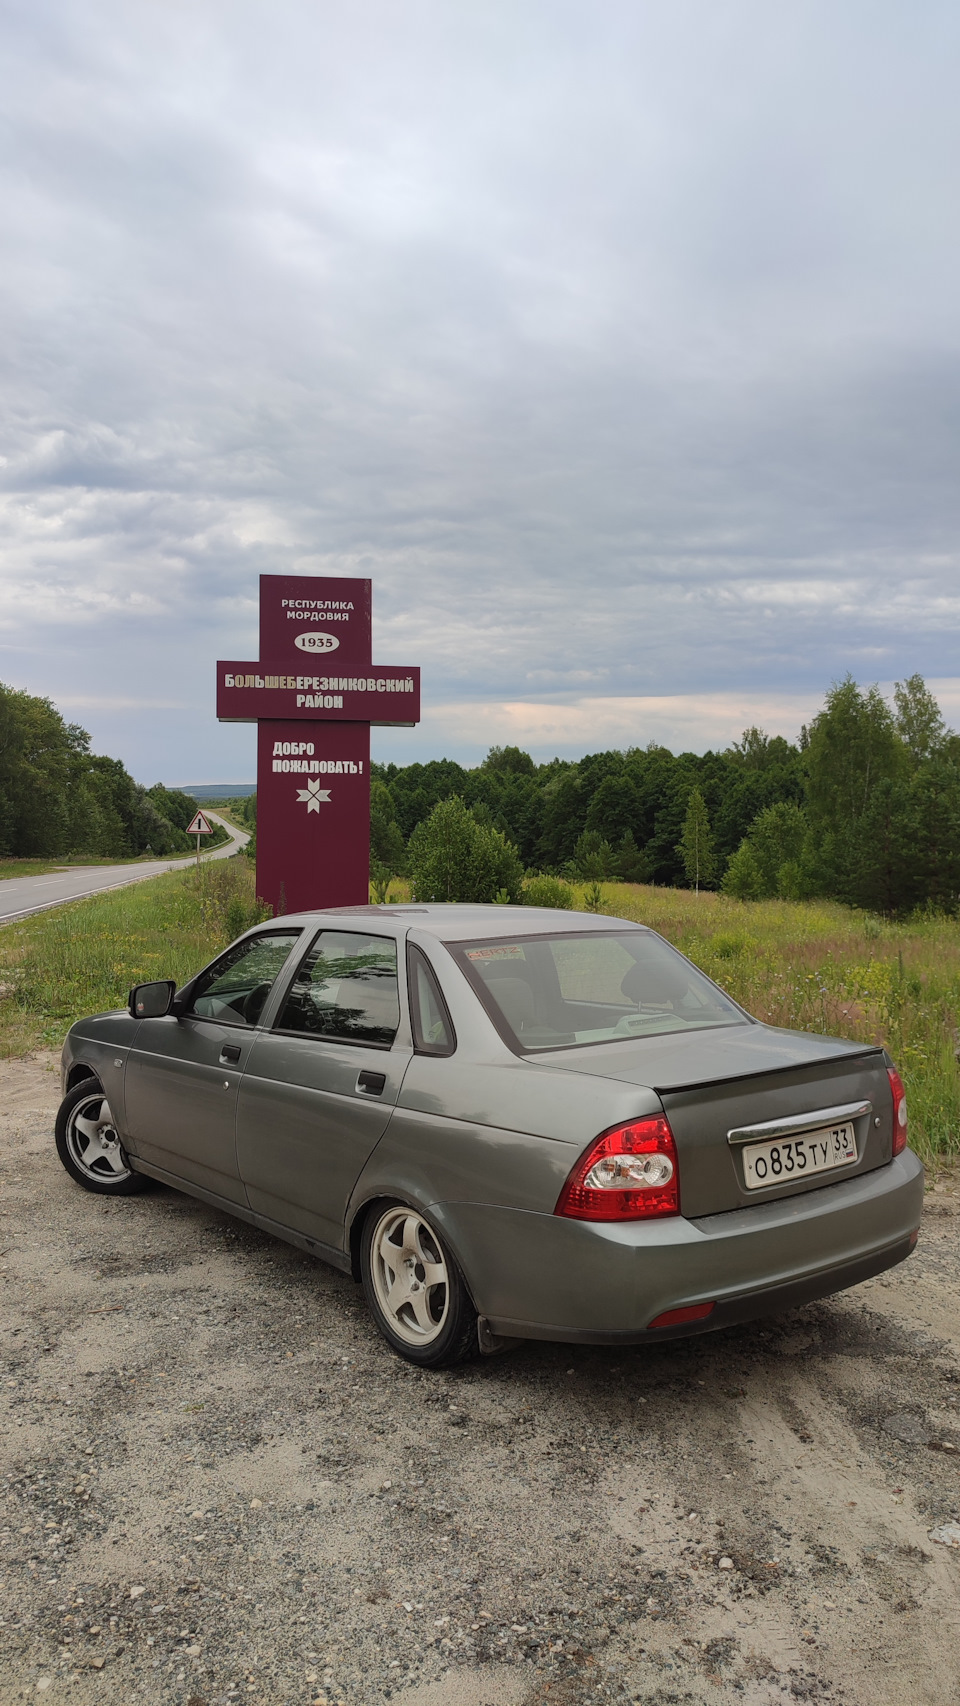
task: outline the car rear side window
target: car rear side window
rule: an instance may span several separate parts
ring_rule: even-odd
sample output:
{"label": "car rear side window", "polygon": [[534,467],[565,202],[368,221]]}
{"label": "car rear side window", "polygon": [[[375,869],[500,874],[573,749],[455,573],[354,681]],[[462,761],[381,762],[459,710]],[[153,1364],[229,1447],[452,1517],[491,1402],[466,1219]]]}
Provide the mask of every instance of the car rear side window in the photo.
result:
{"label": "car rear side window", "polygon": [[456,1038],[448,1010],[434,973],[421,951],[410,945],[408,952],[410,1006],[415,1046],[418,1053],[438,1055],[452,1055],[456,1048]]}
{"label": "car rear side window", "polygon": [[399,1026],[399,1003],[396,942],[392,939],[352,932],[325,930],[316,938],[297,971],[278,1018],[275,1029],[323,1038],[371,1045],[390,1046]]}
{"label": "car rear side window", "polygon": [[751,1022],[715,985],[659,937],[644,929],[631,931],[585,932],[450,945],[507,1042],[525,1051],[566,1048],[726,1024],[743,1024]]}
{"label": "car rear side window", "polygon": [[238,942],[200,975],[191,992],[188,1012],[194,1016],[234,1024],[256,1025],[275,980],[300,932],[296,930],[267,932]]}

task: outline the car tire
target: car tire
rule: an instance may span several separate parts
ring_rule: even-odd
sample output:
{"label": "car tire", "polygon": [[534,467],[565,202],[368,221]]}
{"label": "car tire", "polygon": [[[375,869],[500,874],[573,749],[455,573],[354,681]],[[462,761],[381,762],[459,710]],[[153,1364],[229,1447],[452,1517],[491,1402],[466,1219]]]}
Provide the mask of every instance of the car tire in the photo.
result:
{"label": "car tire", "polygon": [[73,1179],[85,1189],[98,1194],[117,1196],[138,1194],[150,1188],[153,1180],[131,1169],[103,1090],[95,1079],[89,1078],[78,1085],[63,1099],[56,1120],[56,1147],[63,1166]]}
{"label": "car tire", "polygon": [[477,1314],[456,1261],[434,1227],[420,1211],[399,1200],[376,1204],[366,1216],[361,1236],[361,1274],[367,1301],[377,1326],[393,1350],[405,1359],[427,1369],[450,1366],[478,1354]]}

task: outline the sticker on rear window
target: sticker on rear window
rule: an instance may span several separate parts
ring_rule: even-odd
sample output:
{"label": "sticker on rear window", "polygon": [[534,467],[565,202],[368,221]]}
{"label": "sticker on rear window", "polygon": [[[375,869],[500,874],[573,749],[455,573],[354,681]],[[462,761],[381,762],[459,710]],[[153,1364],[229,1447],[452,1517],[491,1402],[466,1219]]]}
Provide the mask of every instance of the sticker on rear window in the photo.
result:
{"label": "sticker on rear window", "polygon": [[525,954],[523,948],[518,945],[504,945],[466,950],[466,957],[472,961],[518,960],[525,960]]}

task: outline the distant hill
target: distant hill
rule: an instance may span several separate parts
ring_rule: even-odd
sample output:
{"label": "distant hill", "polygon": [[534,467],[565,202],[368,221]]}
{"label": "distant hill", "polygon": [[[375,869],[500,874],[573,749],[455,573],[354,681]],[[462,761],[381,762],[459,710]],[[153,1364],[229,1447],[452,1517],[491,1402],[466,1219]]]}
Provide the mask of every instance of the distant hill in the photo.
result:
{"label": "distant hill", "polygon": [[256,782],[249,783],[236,783],[183,785],[180,791],[197,800],[210,802],[250,796],[256,793]]}

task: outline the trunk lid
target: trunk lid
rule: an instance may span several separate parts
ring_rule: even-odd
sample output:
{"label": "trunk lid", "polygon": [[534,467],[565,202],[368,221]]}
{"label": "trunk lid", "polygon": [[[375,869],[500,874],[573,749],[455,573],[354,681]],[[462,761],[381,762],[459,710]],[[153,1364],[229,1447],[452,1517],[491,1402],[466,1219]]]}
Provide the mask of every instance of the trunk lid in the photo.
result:
{"label": "trunk lid", "polygon": [[[808,1191],[870,1170],[890,1160],[892,1149],[892,1100],[883,1050],[867,1045],[753,1024],[682,1036],[674,1034],[576,1050],[550,1059],[550,1066],[649,1087],[659,1094],[676,1140],[680,1167],[681,1213],[691,1219]],[[811,1115],[825,1112],[824,1127],[840,1118],[830,1110],[861,1107],[868,1102],[871,1109],[848,1118],[857,1140],[857,1162],[790,1181],[785,1177],[756,1191],[745,1187],[742,1142],[729,1143],[727,1133],[772,1122],[798,1122],[798,1134]]]}

